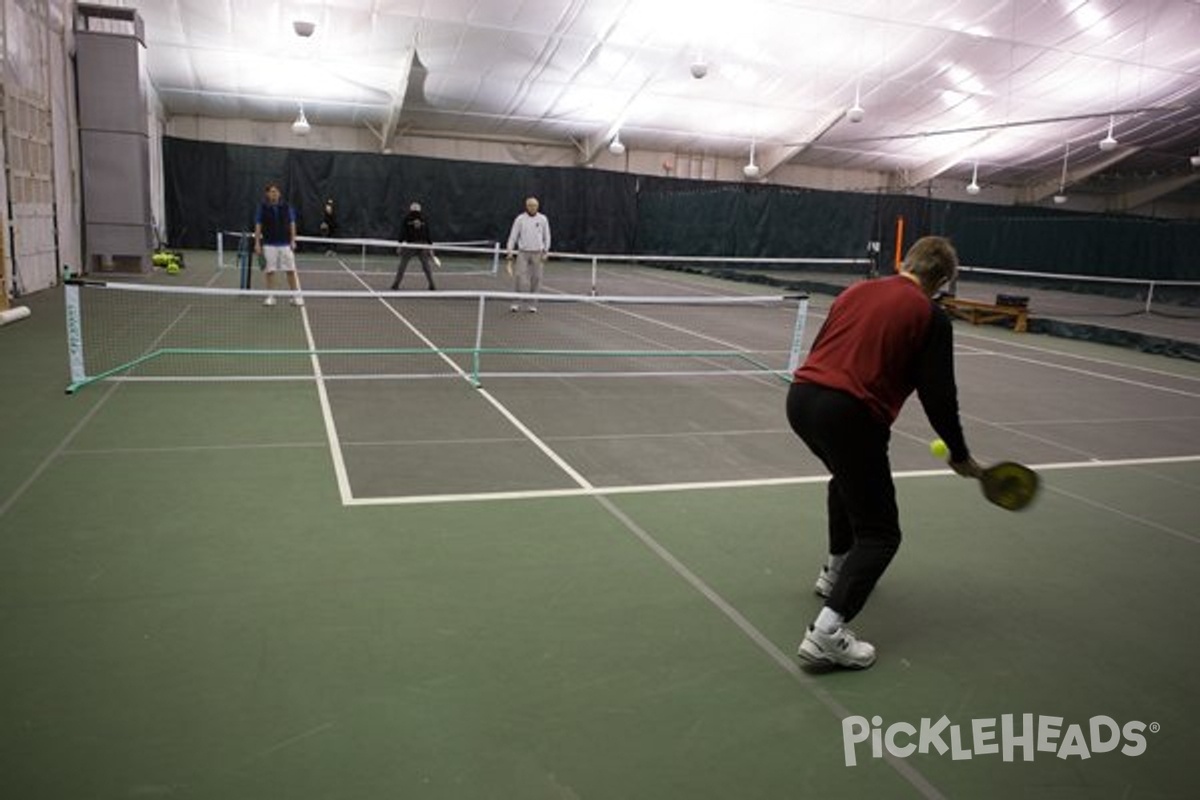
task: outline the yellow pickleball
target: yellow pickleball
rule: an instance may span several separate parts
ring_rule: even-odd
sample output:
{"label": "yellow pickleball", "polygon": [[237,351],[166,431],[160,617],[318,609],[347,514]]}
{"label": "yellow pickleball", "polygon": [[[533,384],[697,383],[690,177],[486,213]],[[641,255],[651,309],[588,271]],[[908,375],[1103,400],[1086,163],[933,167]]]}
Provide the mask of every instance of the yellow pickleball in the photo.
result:
{"label": "yellow pickleball", "polygon": [[949,453],[948,445],[940,438],[932,441],[929,446],[931,454],[935,457],[941,459],[945,459]]}

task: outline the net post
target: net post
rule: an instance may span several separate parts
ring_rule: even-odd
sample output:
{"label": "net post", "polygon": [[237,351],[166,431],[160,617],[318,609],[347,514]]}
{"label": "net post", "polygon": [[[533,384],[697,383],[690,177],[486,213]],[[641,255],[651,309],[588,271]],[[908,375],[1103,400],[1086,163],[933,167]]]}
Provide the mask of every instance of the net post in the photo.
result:
{"label": "net post", "polygon": [[493,250],[492,273],[494,275],[499,275],[500,251],[500,244],[498,241],[493,243]]}
{"label": "net post", "polygon": [[219,230],[216,233],[216,251],[217,267],[219,271],[224,268],[223,253],[223,232]]}
{"label": "net post", "polygon": [[1155,284],[1153,280],[1149,282],[1147,297],[1144,310],[1146,314],[1150,314],[1151,310],[1154,291]]}
{"label": "net post", "polygon": [[597,296],[597,284],[598,258],[594,254],[591,259],[591,296]]}
{"label": "net post", "polygon": [[80,302],[80,287],[78,283],[68,280],[64,287],[65,314],[67,334],[68,353],[71,382],[67,389],[68,394],[74,393],[74,389],[87,381],[85,363]]}
{"label": "net post", "polygon": [[896,230],[895,235],[896,241],[894,259],[894,272],[899,273],[901,269],[903,258],[905,219],[903,215],[896,216]]}
{"label": "net post", "polygon": [[481,384],[480,376],[481,368],[481,360],[483,329],[485,314],[486,297],[480,294],[478,301],[477,319],[475,340],[472,355],[472,366],[471,381],[474,387],[478,388]]}
{"label": "net post", "polygon": [[796,319],[793,332],[792,343],[789,355],[787,370],[790,376],[800,365],[802,348],[802,341],[804,336],[807,316],[808,296],[800,296],[798,306]]}

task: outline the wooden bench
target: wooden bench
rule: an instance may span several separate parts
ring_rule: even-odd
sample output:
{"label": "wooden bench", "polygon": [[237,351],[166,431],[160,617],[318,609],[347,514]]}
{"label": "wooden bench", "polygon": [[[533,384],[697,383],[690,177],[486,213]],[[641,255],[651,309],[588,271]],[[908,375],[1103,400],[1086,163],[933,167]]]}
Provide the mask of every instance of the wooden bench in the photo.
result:
{"label": "wooden bench", "polygon": [[944,296],[938,301],[949,314],[974,324],[983,324],[1012,319],[1014,332],[1023,332],[1027,331],[1028,309],[1026,305],[1004,305],[964,299],[953,296]]}

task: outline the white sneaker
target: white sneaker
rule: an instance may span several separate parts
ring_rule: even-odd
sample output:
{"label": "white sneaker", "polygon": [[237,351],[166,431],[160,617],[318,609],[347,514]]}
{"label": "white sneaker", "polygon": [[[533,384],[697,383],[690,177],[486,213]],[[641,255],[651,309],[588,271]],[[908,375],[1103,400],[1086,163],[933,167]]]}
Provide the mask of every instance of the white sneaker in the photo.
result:
{"label": "white sneaker", "polygon": [[263,304],[265,306],[276,306],[276,299],[273,295],[269,295],[264,299]]}
{"label": "white sneaker", "polygon": [[536,306],[529,306],[526,310],[530,313],[537,313],[538,310]]}
{"label": "white sneaker", "polygon": [[295,296],[290,299],[290,304],[297,307],[301,307],[304,306],[304,301],[302,297],[298,296]]}
{"label": "white sneaker", "polygon": [[876,658],[875,648],[871,644],[859,640],[849,628],[843,626],[832,633],[824,633],[811,626],[807,629],[805,637],[798,649],[798,657],[811,666],[824,667],[837,666],[856,669],[864,669],[871,666]]}
{"label": "white sneaker", "polygon": [[838,574],[830,570],[827,566],[823,565],[814,585],[814,593],[820,597],[827,599],[830,595]]}
{"label": "white sneaker", "polygon": [[510,312],[518,312],[520,309],[518,304],[514,304],[510,305]]}

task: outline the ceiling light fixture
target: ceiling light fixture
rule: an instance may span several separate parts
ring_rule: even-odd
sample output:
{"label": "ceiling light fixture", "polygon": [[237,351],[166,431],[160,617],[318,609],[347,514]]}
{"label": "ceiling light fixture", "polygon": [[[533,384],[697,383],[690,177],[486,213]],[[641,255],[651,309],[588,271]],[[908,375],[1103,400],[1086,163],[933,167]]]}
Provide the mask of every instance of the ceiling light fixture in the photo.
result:
{"label": "ceiling light fixture", "polygon": [[971,195],[977,195],[982,190],[977,181],[978,167],[978,161],[976,161],[973,168],[973,172],[971,182],[966,187],[966,192]]}
{"label": "ceiling light fixture", "polygon": [[1200,168],[1200,153],[1198,153],[1190,157],[1190,163],[1193,168]]}
{"label": "ceiling light fixture", "polygon": [[294,32],[299,36],[303,38],[307,38],[312,36],[315,30],[315,23],[310,21],[297,19],[292,24]]}
{"label": "ceiling light fixture", "polygon": [[709,66],[702,55],[698,54],[691,65],[690,70],[692,77],[698,80],[703,78],[708,74]]}
{"label": "ceiling light fixture", "polygon": [[611,154],[619,156],[625,153],[626,149],[625,145],[621,142],[619,132],[618,130],[608,148]]}
{"label": "ceiling light fixture", "polygon": [[299,105],[299,113],[292,125],[292,132],[301,136],[307,135],[310,131],[311,127],[306,117],[302,103]]}
{"label": "ceiling light fixture", "polygon": [[1099,142],[1099,149],[1106,152],[1113,150],[1118,146],[1118,141],[1113,137],[1114,117],[1110,116],[1108,131],[1107,136]]}
{"label": "ceiling light fixture", "polygon": [[760,169],[755,162],[755,142],[752,141],[750,150],[749,161],[743,168],[743,172],[746,178],[750,179],[754,179],[758,177],[760,173]]}
{"label": "ceiling light fixture", "polygon": [[1059,191],[1053,197],[1053,203],[1060,205],[1066,203],[1068,198],[1065,192],[1065,185],[1067,177],[1067,172],[1069,153],[1069,141],[1064,144],[1064,156]]}
{"label": "ceiling light fixture", "polygon": [[853,106],[846,111],[846,116],[850,123],[858,123],[862,121],[865,116],[865,111],[860,103],[860,85],[856,84],[855,97]]}

